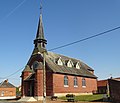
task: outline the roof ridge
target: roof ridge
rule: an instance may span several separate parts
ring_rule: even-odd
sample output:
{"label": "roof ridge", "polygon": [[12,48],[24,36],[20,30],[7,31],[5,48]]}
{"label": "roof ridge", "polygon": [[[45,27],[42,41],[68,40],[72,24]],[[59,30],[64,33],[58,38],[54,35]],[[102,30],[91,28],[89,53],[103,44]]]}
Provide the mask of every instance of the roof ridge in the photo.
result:
{"label": "roof ridge", "polygon": [[15,87],[12,83],[8,82],[7,83],[5,79],[4,81],[1,82],[0,87],[5,87],[6,89],[6,86],[11,88],[12,86],[12,88]]}
{"label": "roof ridge", "polygon": [[48,51],[48,53],[52,53],[60,56],[67,57],[67,58],[76,60],[81,62],[81,60],[76,58],[67,56],[62,54],[55,53],[50,51]]}

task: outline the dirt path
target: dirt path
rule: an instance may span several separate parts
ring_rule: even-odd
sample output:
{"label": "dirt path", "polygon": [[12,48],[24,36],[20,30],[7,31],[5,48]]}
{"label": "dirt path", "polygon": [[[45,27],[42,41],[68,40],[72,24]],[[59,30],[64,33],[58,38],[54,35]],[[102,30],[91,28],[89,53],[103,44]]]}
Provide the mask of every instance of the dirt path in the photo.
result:
{"label": "dirt path", "polygon": [[[107,102],[79,102],[81,101],[73,102],[69,102],[62,100],[56,100],[50,101],[52,100],[47,100],[46,103],[109,103]],[[42,101],[38,101],[36,102],[23,102],[26,103],[44,103]]]}

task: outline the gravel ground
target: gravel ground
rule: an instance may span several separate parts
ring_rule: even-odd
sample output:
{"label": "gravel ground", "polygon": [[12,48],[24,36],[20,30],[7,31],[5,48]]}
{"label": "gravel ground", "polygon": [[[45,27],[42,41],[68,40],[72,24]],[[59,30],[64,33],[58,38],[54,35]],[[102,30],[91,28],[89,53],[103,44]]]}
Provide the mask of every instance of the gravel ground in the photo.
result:
{"label": "gravel ground", "polygon": [[[59,100],[55,100],[51,101],[52,100],[47,100],[46,103],[111,103],[109,102],[78,102],[80,101],[74,102],[69,102],[61,100],[57,99]],[[32,102],[24,102],[12,101],[0,101],[0,103],[44,103],[42,101]]]}

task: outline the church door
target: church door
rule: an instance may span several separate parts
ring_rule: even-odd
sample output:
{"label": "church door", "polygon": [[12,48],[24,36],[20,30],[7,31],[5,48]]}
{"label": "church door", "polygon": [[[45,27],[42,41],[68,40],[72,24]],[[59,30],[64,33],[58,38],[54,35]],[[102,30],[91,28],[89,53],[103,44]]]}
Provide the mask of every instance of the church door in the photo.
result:
{"label": "church door", "polygon": [[30,85],[30,96],[33,96],[34,98],[34,82],[31,82]]}

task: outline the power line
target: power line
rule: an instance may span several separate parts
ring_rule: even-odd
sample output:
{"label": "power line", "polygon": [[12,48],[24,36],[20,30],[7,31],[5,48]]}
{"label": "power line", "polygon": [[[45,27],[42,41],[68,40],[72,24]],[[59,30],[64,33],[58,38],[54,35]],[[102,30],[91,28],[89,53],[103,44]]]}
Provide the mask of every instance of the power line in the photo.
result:
{"label": "power line", "polygon": [[[83,41],[87,41],[86,40],[94,38],[98,36],[105,35],[107,33],[120,29],[120,25],[119,27],[114,28],[100,33],[90,36],[80,40],[69,43],[64,45],[53,48],[48,50],[48,51],[52,51],[55,50],[69,46]],[[4,79],[12,76],[18,72],[24,68],[22,68],[13,73],[3,78],[1,76],[0,79]]]}
{"label": "power line", "polygon": [[1,76],[1,79],[5,79],[12,76],[24,68],[20,68],[20,69],[11,74],[7,76],[2,78]]}
{"label": "power line", "polygon": [[89,39],[91,39],[99,36],[104,35],[110,32],[120,29],[120,25],[119,27],[116,27],[112,29],[99,33],[85,38],[72,42],[64,45],[53,48],[48,50],[49,51],[51,51],[63,48],[77,43],[85,41]]}
{"label": "power line", "polygon": [[[107,33],[120,29],[120,26],[115,28],[99,33],[94,35],[81,39],[77,41],[72,42],[64,45],[53,48],[48,50],[48,51],[52,51],[55,50],[69,46],[77,43],[91,39],[99,36],[104,35]],[[18,72],[24,68],[22,68],[13,73],[3,78],[1,76],[0,79],[4,79],[12,76]]]}
{"label": "power line", "polygon": [[[6,19],[7,18],[17,10],[26,0],[24,0],[19,4],[10,12],[2,19]],[[2,21],[1,19],[0,23]]]}
{"label": "power line", "polygon": [[20,80],[20,78],[1,78],[0,76],[0,80],[10,79],[11,80]]}

